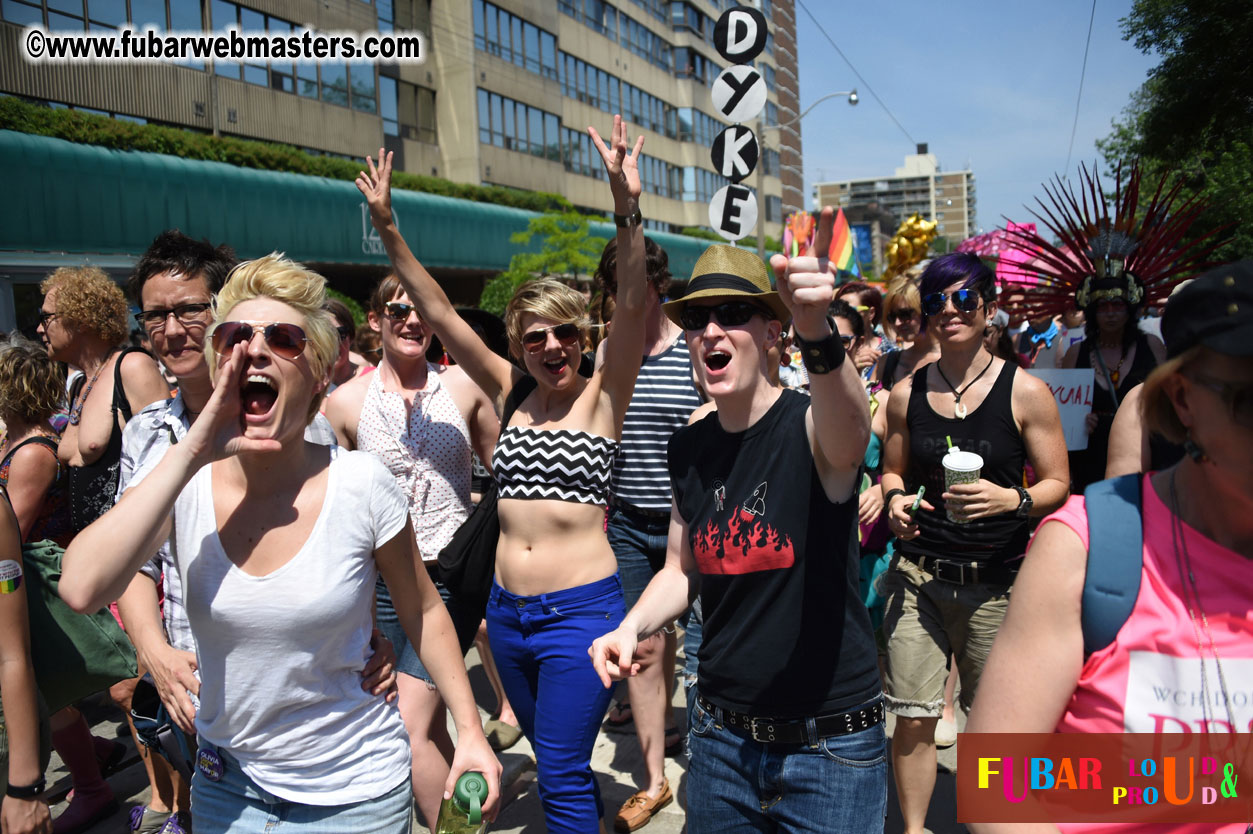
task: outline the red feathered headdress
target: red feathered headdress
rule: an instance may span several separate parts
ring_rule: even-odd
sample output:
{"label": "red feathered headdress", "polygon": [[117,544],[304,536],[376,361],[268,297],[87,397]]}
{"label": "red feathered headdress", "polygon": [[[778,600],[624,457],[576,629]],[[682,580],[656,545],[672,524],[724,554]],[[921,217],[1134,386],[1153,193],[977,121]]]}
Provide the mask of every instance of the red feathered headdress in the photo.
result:
{"label": "red feathered headdress", "polygon": [[1212,266],[1206,259],[1222,241],[1213,239],[1220,229],[1185,243],[1182,237],[1208,204],[1195,196],[1174,207],[1183,181],[1166,188],[1168,176],[1163,175],[1146,206],[1141,207],[1141,171],[1136,163],[1124,181],[1121,164],[1117,172],[1112,206],[1102,190],[1099,175],[1081,165],[1079,192],[1059,177],[1043,185],[1050,204],[1036,198],[1042,213],[1027,209],[1061,242],[1057,246],[1034,231],[1007,230],[1008,244],[1033,259],[1025,269],[1039,276],[1039,282],[1026,288],[1027,297],[1023,307],[1033,316],[1061,313],[1073,305],[1083,308],[1102,299],[1121,298],[1132,304],[1163,304],[1175,284]]}

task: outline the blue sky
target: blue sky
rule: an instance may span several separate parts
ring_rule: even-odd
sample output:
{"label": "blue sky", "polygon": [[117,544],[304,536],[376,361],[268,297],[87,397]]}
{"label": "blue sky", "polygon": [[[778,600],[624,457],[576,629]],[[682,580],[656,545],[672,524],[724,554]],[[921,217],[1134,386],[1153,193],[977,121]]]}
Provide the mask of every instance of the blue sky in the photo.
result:
{"label": "blue sky", "polygon": [[[972,169],[976,181],[978,224],[986,231],[1003,224],[1002,214],[1018,222],[1031,219],[1022,207],[1042,193],[1040,184],[1065,168],[1091,6],[1090,0],[1051,0],[1045,3],[893,0],[889,2],[846,3],[829,0],[803,1],[912,137],[927,144],[944,170]],[[806,199],[810,201],[814,182],[892,174],[915,147],[824,38],[800,4],[796,5],[801,110],[826,93],[859,88],[860,102],[855,108],[838,98],[821,103],[801,122]],[[1111,119],[1119,115],[1157,60],[1122,39],[1119,20],[1130,11],[1132,0],[1098,0],[1070,170],[1098,158],[1095,141],[1109,133]]]}

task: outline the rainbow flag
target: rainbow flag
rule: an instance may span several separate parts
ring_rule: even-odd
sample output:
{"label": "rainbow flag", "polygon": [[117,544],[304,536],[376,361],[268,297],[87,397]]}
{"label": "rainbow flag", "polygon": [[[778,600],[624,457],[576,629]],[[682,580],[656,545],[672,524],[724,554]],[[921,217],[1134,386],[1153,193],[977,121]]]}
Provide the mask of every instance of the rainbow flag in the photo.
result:
{"label": "rainbow flag", "polygon": [[20,586],[22,581],[22,571],[21,566],[18,562],[11,560],[0,561],[0,594],[7,594],[15,592]]}
{"label": "rainbow flag", "polygon": [[860,275],[854,242],[849,224],[841,208],[837,212],[833,227],[832,240],[828,256],[832,264],[840,271],[847,272],[859,277]]}

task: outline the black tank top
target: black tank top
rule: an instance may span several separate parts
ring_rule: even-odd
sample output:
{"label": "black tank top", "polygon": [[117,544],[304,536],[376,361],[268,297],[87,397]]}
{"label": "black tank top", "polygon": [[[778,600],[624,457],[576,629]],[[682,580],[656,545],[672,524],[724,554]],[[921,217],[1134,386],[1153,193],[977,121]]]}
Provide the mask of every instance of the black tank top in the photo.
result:
{"label": "black tank top", "polygon": [[898,543],[901,552],[913,555],[965,560],[983,564],[998,564],[1021,555],[1025,550],[1029,534],[1028,520],[1018,518],[1013,512],[960,524],[948,521],[941,496],[945,491],[942,463],[950,438],[959,449],[977,453],[985,460],[980,477],[1005,488],[1024,484],[1025,446],[1012,414],[1012,388],[1018,365],[1006,361],[985,401],[964,419],[940,417],[927,401],[927,376],[931,366],[923,366],[914,373],[913,387],[908,405],[907,422],[910,433],[909,462],[905,479],[907,492],[915,492],[920,485],[926,485],[925,497],[936,509],[930,512],[920,509],[916,517],[921,532],[915,539]]}

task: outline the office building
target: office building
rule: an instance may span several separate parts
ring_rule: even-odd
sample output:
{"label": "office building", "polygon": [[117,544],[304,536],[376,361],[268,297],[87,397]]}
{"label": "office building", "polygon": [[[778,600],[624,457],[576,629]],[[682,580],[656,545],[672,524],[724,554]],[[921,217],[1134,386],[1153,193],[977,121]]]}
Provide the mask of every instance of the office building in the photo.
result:
{"label": "office building", "polygon": [[878,208],[893,213],[898,224],[915,213],[921,214],[924,219],[936,221],[938,236],[945,238],[953,245],[977,233],[975,179],[971,170],[947,172],[941,170],[936,155],[929,153],[926,143],[917,145],[917,154],[906,156],[903,166],[896,168],[894,175],[814,184],[814,204],[849,208],[877,203]]}
{"label": "office building", "polygon": [[[733,3],[728,0],[307,0],[3,0],[0,13],[0,92],[125,119],[287,144],[318,153],[357,158],[382,146],[396,153],[398,169],[464,182],[560,193],[580,208],[604,212],[609,208],[602,163],[585,130],[591,124],[607,135],[614,111],[647,135],[641,166],[645,190],[643,209],[650,230],[671,231],[708,225],[708,201],[725,180],[714,172],[708,148],[724,124],[714,117],[708,88],[724,63],[712,45],[713,22]],[[420,31],[425,37],[426,61],[419,65],[205,61],[162,64],[63,65],[26,63],[19,47],[23,26],[40,23],[53,30],[100,31],[127,25],[171,31],[220,30],[291,32],[307,26],[322,31]],[[771,24],[771,37],[757,62],[771,89],[765,115],[768,124],[793,119],[798,111],[794,0],[759,0]],[[760,198],[768,235],[779,236],[784,213],[803,207],[799,132],[786,128],[766,131],[764,194]]]}

